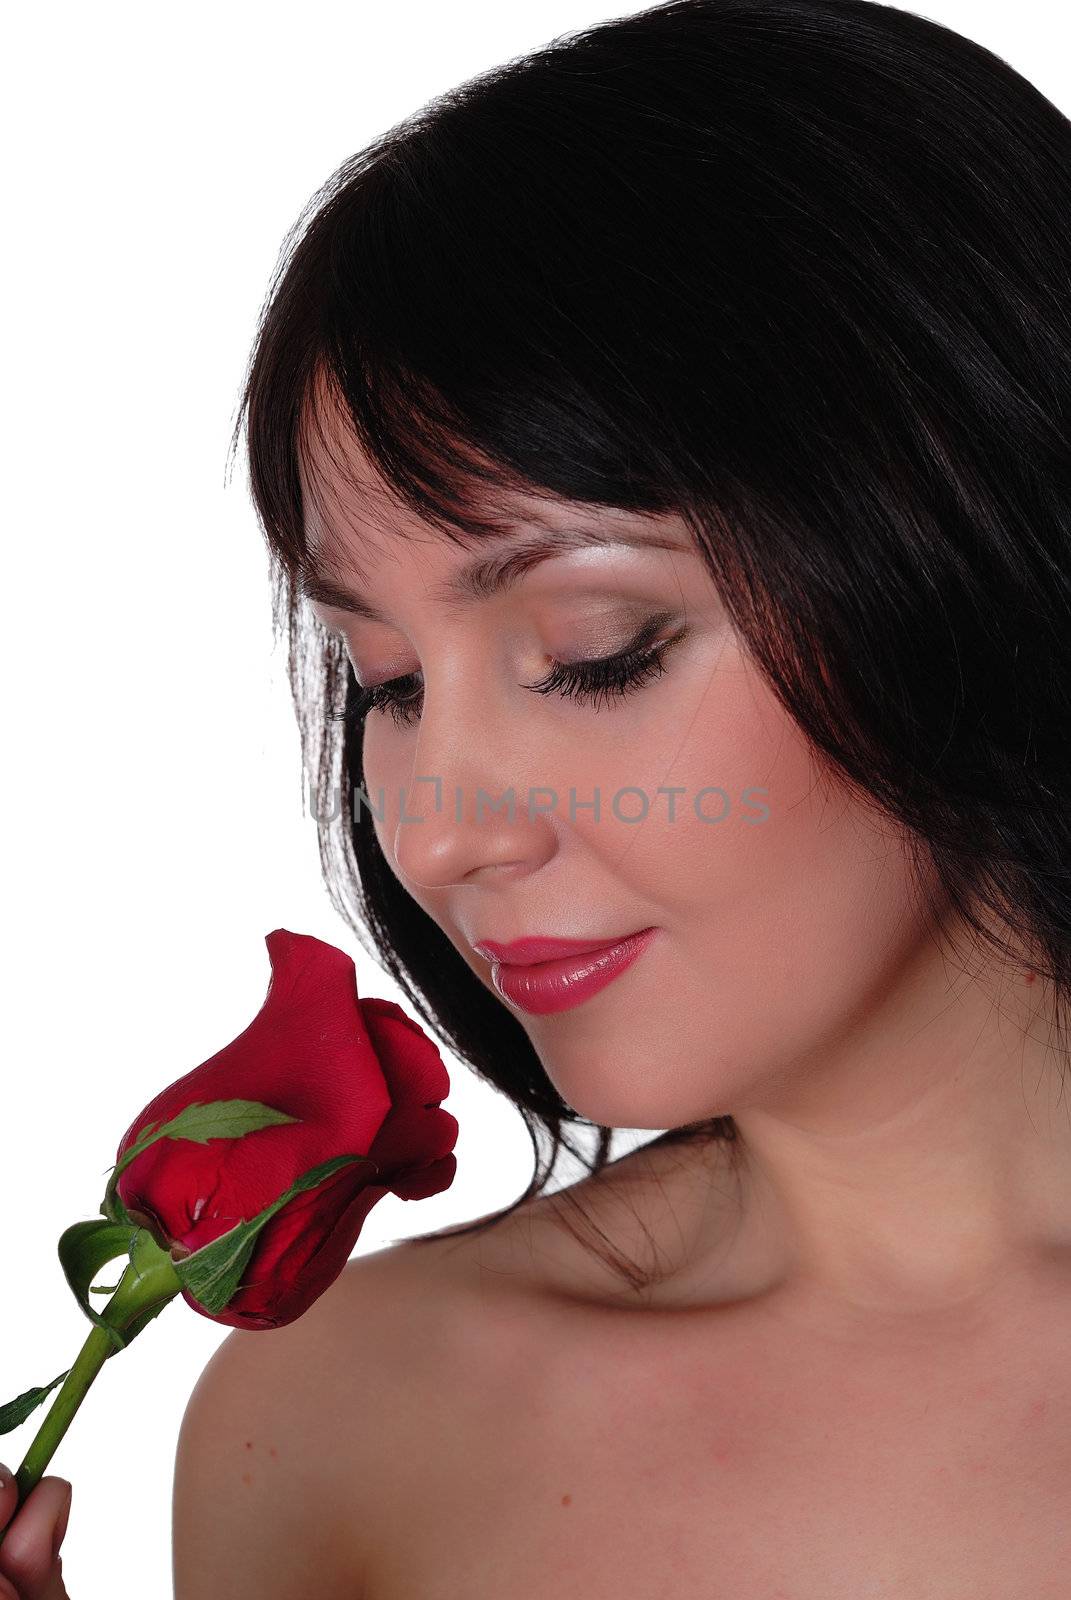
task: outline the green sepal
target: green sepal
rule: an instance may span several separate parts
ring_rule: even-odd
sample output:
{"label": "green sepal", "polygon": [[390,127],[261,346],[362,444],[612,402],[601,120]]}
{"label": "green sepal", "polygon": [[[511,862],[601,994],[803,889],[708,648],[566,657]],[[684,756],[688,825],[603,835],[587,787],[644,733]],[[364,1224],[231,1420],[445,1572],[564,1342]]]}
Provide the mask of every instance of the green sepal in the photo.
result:
{"label": "green sepal", "polygon": [[132,1224],[111,1223],[101,1218],[76,1223],[67,1228],[61,1236],[58,1245],[59,1258],[68,1283],[84,1313],[94,1325],[106,1331],[116,1349],[122,1349],[127,1340],[90,1305],[88,1295],[92,1280],[103,1266],[120,1255],[130,1255],[138,1229]]}
{"label": "green sepal", "polygon": [[[123,1347],[128,1347],[149,1322],[157,1316],[182,1288],[169,1253],[161,1248],[148,1230],[139,1228],[134,1235],[129,1264],[117,1287],[117,1292],[103,1314],[112,1333],[116,1333]],[[146,1300],[147,1295],[151,1299],[126,1320],[130,1306]],[[113,1323],[118,1323],[122,1330],[120,1334]]]}
{"label": "green sepal", "polygon": [[99,1209],[101,1215],[114,1224],[121,1224],[133,1231],[138,1225],[129,1215],[121,1198],[117,1192],[110,1191]]}
{"label": "green sepal", "polygon": [[44,1401],[54,1388],[67,1377],[69,1369],[62,1373],[47,1386],[32,1388],[0,1407],[0,1434],[9,1432],[17,1427]]}
{"label": "green sepal", "polygon": [[161,1313],[171,1301],[162,1299],[159,1303],[141,1312],[131,1320],[125,1329],[122,1336],[127,1347],[149,1322]]}
{"label": "green sepal", "polygon": [[[163,1263],[171,1266],[170,1257],[160,1248],[147,1230],[131,1225],[111,1224],[101,1218],[74,1224],[60,1237],[58,1251],[67,1281],[86,1316],[108,1335],[113,1347],[108,1356],[127,1347],[148,1322],[162,1310],[166,1300],[136,1314],[122,1330],[115,1325],[115,1313],[111,1304],[100,1314],[89,1305],[90,1282],[103,1265],[120,1255],[128,1254],[134,1283],[151,1273],[159,1274]],[[111,1292],[118,1290],[127,1278],[125,1273]]]}
{"label": "green sepal", "polygon": [[252,1254],[257,1235],[271,1217],[298,1193],[314,1188],[327,1177],[347,1164],[365,1160],[377,1172],[379,1166],[368,1157],[359,1155],[342,1155],[317,1165],[296,1180],[289,1189],[254,1218],[240,1221],[235,1227],[184,1259],[174,1263],[176,1272],[183,1285],[207,1312],[214,1315],[225,1308],[239,1288],[242,1274]]}
{"label": "green sepal", "polygon": [[264,1127],[303,1120],[254,1100],[237,1098],[203,1103],[191,1102],[165,1124],[148,1123],[135,1142],[112,1168],[100,1213],[111,1221],[129,1220],[115,1189],[116,1182],[123,1171],[143,1150],[160,1138],[184,1139],[205,1143],[214,1138],[235,1139]]}

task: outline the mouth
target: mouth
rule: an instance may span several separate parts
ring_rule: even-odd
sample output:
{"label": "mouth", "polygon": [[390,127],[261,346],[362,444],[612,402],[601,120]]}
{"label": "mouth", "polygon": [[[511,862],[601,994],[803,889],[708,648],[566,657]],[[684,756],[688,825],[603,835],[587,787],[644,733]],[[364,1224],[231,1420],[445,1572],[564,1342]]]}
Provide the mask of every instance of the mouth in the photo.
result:
{"label": "mouth", "polygon": [[[657,928],[650,927],[613,942],[594,945],[579,941],[518,941],[512,946],[498,946],[515,951],[519,943],[528,952],[534,944],[544,950],[547,944],[573,946],[568,954],[521,962],[492,958],[491,979],[497,992],[508,1002],[529,1013],[539,1015],[560,1012],[584,1003],[624,973],[641,955],[657,932]],[[484,940],[482,954],[491,943]]]}

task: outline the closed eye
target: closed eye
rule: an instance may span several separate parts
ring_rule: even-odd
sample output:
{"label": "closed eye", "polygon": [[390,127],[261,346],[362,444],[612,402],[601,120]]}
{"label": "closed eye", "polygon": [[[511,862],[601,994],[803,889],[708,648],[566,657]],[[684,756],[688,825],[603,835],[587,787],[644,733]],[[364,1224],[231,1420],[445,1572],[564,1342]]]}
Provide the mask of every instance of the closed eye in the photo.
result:
{"label": "closed eye", "polygon": [[[556,694],[582,705],[590,701],[597,709],[600,695],[606,703],[617,701],[638,690],[665,671],[665,658],[671,647],[687,635],[687,627],[655,647],[649,645],[668,619],[666,613],[649,619],[627,650],[611,656],[570,663],[553,661],[549,671],[539,682],[523,686],[532,692],[544,695]],[[360,691],[344,712],[334,714],[349,727],[360,725],[371,710],[388,711],[397,725],[410,725],[419,720],[423,692],[417,681],[418,674],[408,674]]]}

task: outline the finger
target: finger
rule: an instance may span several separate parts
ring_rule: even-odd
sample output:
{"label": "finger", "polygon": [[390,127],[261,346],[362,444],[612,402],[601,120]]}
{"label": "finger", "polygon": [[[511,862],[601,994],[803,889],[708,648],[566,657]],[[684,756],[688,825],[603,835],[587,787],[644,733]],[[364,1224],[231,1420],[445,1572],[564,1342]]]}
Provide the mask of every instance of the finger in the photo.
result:
{"label": "finger", "polygon": [[11,1474],[4,1469],[0,1496],[0,1525],[5,1531],[0,1550],[0,1576],[13,1585],[19,1600],[43,1600],[53,1582],[56,1565],[53,1549],[55,1539],[68,1508],[71,1486],[66,1480],[52,1476],[43,1477],[34,1487],[21,1506],[17,1506],[17,1487]]}

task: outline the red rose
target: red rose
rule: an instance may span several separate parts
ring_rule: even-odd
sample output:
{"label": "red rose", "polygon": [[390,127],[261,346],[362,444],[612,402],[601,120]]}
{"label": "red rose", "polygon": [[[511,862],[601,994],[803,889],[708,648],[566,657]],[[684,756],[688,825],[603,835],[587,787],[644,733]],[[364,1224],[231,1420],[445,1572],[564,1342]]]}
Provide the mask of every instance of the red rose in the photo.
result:
{"label": "red rose", "polygon": [[192,1104],[237,1100],[260,1102],[298,1120],[258,1128],[235,1138],[159,1138],[134,1157],[118,1178],[115,1189],[127,1211],[178,1262],[261,1213],[310,1170],[333,1157],[365,1154],[376,1166],[357,1161],[290,1199],[262,1226],[238,1287],[222,1310],[210,1312],[183,1287],[182,1296],[193,1309],[219,1323],[252,1329],[283,1326],[299,1317],[342,1272],[371,1208],[389,1191],[407,1200],[428,1197],[449,1188],[455,1174],[458,1121],[439,1105],[449,1092],[448,1072],[434,1043],[394,1002],[382,998],[359,999],[352,957],[321,940],[279,928],[265,936],[272,970],[267,996],[255,1019],[229,1045],[158,1094],[135,1119],[118,1146],[117,1163],[150,1124],[161,1125]]}

